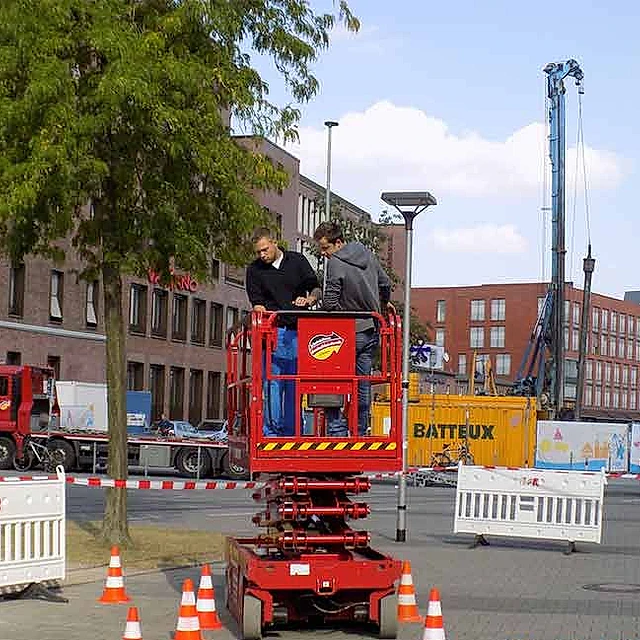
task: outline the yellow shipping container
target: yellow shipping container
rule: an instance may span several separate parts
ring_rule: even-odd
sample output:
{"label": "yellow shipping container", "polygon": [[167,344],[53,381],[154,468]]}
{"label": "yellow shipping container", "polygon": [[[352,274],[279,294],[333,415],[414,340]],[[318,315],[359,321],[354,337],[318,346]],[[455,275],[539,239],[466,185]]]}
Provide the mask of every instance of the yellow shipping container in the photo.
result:
{"label": "yellow shipping container", "polygon": [[[518,466],[533,466],[536,434],[536,405],[534,399],[511,396],[474,396],[421,394],[418,402],[409,403],[408,446],[408,465],[413,466],[431,466],[432,456],[441,452],[448,443],[454,451],[465,440],[476,465]],[[389,429],[389,404],[385,402],[374,402],[372,409],[372,430],[374,435],[380,435]],[[456,459],[452,450],[450,457]]]}

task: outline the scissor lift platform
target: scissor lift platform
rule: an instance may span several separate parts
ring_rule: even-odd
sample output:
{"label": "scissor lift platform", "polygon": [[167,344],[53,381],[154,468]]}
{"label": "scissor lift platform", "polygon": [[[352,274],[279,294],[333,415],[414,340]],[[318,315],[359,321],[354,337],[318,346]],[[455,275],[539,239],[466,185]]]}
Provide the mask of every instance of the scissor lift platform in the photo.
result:
{"label": "scissor lift platform", "polygon": [[[238,623],[244,640],[258,640],[266,628],[292,623],[310,626],[352,622],[374,627],[382,638],[397,637],[397,600],[394,587],[401,574],[401,563],[371,548],[369,532],[353,530],[347,521],[365,518],[370,510],[365,502],[352,502],[350,496],[368,492],[371,483],[362,473],[398,471],[402,468],[400,415],[401,407],[401,329],[398,317],[384,318],[375,314],[331,314],[311,312],[295,314],[298,346],[297,370],[294,374],[273,376],[270,365],[278,338],[278,313],[253,313],[251,325],[232,336],[228,352],[229,455],[231,464],[245,468],[250,476],[266,480],[265,487],[252,496],[263,508],[252,519],[265,533],[251,538],[229,538],[227,544],[227,607]],[[363,378],[356,375],[356,318],[374,315],[380,329],[381,343],[380,373],[369,377],[370,382],[390,384],[390,422],[388,432],[374,436],[358,434],[358,384]],[[264,434],[264,378],[285,381],[294,387],[295,419],[286,436],[272,437]],[[341,397],[340,410],[346,428],[339,437],[330,431],[322,403],[335,410],[335,396]],[[312,408],[313,422],[303,428],[303,403]]]}

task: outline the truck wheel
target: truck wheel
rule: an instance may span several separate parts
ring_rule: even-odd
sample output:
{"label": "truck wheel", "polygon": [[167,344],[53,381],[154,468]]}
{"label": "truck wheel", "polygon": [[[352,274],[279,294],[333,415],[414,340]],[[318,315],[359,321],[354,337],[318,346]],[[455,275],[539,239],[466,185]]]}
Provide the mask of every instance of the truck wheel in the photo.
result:
{"label": "truck wheel", "polygon": [[[197,448],[186,448],[178,453],[175,463],[176,467],[181,474],[191,477],[198,477],[198,452]],[[206,477],[209,473],[211,469],[211,463],[209,454],[207,450],[202,449],[200,453],[200,477]]]}
{"label": "truck wheel", "polygon": [[396,639],[398,631],[397,610],[397,598],[395,594],[390,594],[379,601],[379,628],[378,637],[384,639]]}
{"label": "truck wheel", "polygon": [[242,627],[242,634],[243,640],[260,640],[262,635],[262,604],[260,600],[250,595],[244,595],[243,604]]}
{"label": "truck wheel", "polygon": [[244,480],[249,479],[249,475],[245,468],[239,465],[235,464],[230,464],[229,457],[228,453],[225,453],[222,458],[221,464],[223,473],[227,476],[233,480]]}
{"label": "truck wheel", "polygon": [[12,468],[16,450],[15,442],[10,438],[2,436],[4,437],[0,437],[0,469],[4,470]]}
{"label": "truck wheel", "polygon": [[51,463],[55,469],[58,465],[62,466],[65,472],[69,472],[75,468],[76,460],[76,456],[74,448],[70,443],[63,440],[56,439],[48,443],[47,447],[51,455]]}

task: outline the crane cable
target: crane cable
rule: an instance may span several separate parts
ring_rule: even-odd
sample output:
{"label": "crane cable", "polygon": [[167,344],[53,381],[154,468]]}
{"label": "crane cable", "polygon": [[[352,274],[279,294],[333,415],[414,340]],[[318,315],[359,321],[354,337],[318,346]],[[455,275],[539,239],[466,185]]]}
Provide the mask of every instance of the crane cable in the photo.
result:
{"label": "crane cable", "polygon": [[550,209],[548,201],[548,176],[550,169],[549,144],[550,131],[547,125],[550,103],[547,93],[545,88],[544,95],[543,109],[542,146],[543,150],[542,157],[542,193],[540,211],[541,237],[540,250],[540,278],[541,282],[546,282],[547,246],[548,220],[547,220]]}
{"label": "crane cable", "polygon": [[575,226],[577,208],[578,192],[578,180],[580,167],[582,170],[585,210],[585,217],[587,241],[587,246],[591,248],[591,240],[589,196],[586,168],[586,159],[583,126],[582,99],[583,92],[579,86],[578,97],[578,106],[577,127],[576,154],[572,216],[569,254],[570,258],[570,280],[573,280],[574,256],[574,248]]}

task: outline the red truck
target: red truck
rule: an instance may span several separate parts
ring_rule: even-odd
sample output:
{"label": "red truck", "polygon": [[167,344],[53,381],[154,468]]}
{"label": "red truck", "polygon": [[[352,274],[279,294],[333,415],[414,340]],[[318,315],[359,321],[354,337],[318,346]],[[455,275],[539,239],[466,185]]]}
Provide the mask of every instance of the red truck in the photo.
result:
{"label": "red truck", "polygon": [[[27,365],[18,366],[0,365],[0,469],[14,468],[25,470],[37,465],[50,466],[60,463],[66,471],[81,470],[93,470],[106,465],[108,449],[108,433],[104,431],[91,431],[86,429],[52,428],[51,415],[57,412],[54,393],[54,375],[51,369]],[[186,439],[150,434],[128,435],[128,465],[147,469],[172,467],[185,476],[200,477],[225,475],[235,479],[244,477],[245,471],[237,465],[229,465],[228,447],[226,443],[203,438]]]}

